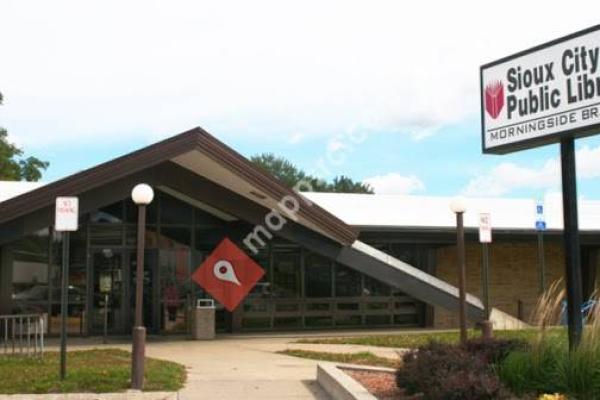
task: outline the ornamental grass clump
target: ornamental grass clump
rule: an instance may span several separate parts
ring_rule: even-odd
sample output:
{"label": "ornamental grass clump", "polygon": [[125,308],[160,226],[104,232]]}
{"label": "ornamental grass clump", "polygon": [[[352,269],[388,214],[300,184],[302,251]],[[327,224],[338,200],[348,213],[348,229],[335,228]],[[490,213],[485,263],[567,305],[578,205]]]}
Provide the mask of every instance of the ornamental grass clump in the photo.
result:
{"label": "ornamental grass clump", "polygon": [[533,315],[533,322],[539,326],[539,335],[528,350],[520,350],[510,353],[500,365],[498,372],[500,379],[510,390],[519,395],[531,394],[558,393],[565,394],[569,399],[586,400],[600,399],[600,307],[596,304],[589,313],[586,319],[586,324],[580,345],[570,352],[564,337],[555,336],[548,327],[559,324],[562,312],[562,304],[565,297],[565,293],[561,282],[557,280],[540,299]]}

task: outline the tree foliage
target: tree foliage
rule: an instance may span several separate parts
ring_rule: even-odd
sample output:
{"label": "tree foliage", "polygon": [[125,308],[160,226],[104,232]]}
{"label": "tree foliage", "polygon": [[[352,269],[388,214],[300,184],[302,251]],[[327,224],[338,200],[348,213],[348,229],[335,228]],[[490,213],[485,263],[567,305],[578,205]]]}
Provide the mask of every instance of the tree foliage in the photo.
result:
{"label": "tree foliage", "polygon": [[318,192],[360,193],[373,193],[373,189],[367,184],[361,182],[357,182],[348,177],[343,175],[337,176],[330,182],[313,176],[306,173],[291,162],[283,157],[276,156],[271,153],[263,153],[251,157],[251,161],[273,175],[289,187],[294,187],[298,182],[303,181],[309,183],[313,191]]}
{"label": "tree foliage", "polygon": [[[0,128],[0,180],[18,181],[22,180],[29,181],[38,181],[42,176],[42,171],[48,168],[49,163],[32,156],[25,157],[23,150],[12,143],[8,142],[8,133],[4,128]],[[2,103],[3,98],[0,92],[0,106]]]}

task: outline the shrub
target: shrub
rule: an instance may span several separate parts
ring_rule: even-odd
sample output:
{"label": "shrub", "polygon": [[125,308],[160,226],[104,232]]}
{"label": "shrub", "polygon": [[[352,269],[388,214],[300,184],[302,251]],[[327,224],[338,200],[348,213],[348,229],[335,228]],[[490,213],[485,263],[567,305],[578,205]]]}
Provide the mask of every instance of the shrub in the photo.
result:
{"label": "shrub", "polygon": [[498,371],[499,376],[502,382],[515,393],[519,394],[532,393],[540,394],[545,393],[565,393],[578,400],[592,400],[600,398],[600,348],[596,345],[584,341],[580,346],[572,351],[568,350],[565,342],[544,338],[526,351],[517,351],[510,354],[501,364]]}
{"label": "shrub", "polygon": [[512,353],[507,356],[498,369],[498,374],[502,382],[515,393],[521,395],[527,393],[545,393],[562,392],[564,386],[560,381],[557,370],[560,358],[564,357],[565,350],[552,345],[548,344],[544,346],[537,346],[527,351],[517,351]]}
{"label": "shrub", "polygon": [[425,399],[432,400],[488,400],[508,398],[506,390],[494,372],[492,366],[482,357],[476,356],[460,346],[432,342],[427,345],[404,355],[402,367],[398,369],[396,376],[397,385],[402,388],[409,394],[423,393]]}
{"label": "shrub", "polygon": [[526,341],[515,339],[473,339],[466,342],[463,346],[464,349],[471,354],[480,358],[485,364],[499,364],[512,352],[519,350],[524,350],[528,348],[528,345]]}

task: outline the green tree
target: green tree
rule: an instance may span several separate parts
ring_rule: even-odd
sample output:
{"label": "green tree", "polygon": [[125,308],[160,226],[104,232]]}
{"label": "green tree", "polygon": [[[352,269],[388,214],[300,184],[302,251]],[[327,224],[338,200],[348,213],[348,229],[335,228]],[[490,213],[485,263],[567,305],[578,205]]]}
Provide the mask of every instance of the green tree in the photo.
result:
{"label": "green tree", "polygon": [[[48,168],[49,163],[32,156],[24,157],[24,151],[8,141],[8,133],[5,129],[0,127],[0,180],[18,181],[22,180],[31,181],[38,181],[42,176],[42,171]],[[4,98],[0,92],[0,106]]]}
{"label": "green tree", "polygon": [[271,153],[263,153],[250,157],[251,161],[273,175],[289,187],[293,187],[300,181],[305,181],[310,183],[313,191],[320,192],[359,193],[373,193],[373,189],[367,184],[353,181],[351,178],[343,175],[334,177],[333,181],[329,182],[315,177],[306,173],[287,159],[275,155]]}

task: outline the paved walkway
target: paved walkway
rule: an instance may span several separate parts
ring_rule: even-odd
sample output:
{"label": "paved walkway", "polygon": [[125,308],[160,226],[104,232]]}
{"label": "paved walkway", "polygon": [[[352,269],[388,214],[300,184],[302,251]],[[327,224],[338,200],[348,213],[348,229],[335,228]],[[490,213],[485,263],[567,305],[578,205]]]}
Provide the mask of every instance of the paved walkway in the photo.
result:
{"label": "paved walkway", "polygon": [[[275,352],[290,348],[317,351],[352,353],[364,351],[369,351],[377,355],[394,359],[399,357],[396,349],[379,348],[370,346],[301,344],[293,343],[297,337],[251,337],[238,336],[220,338],[213,341],[191,341],[180,338],[150,340],[147,345],[147,356],[175,361],[188,366],[188,381],[179,394],[179,400],[196,400],[209,399],[213,400],[296,399],[313,399],[324,400],[329,399],[316,382],[316,361],[277,354]],[[71,339],[69,349],[96,348],[109,347],[130,350],[130,342],[126,339],[120,341],[112,339],[110,343],[105,345],[98,339]],[[49,341],[49,350],[57,350],[57,341]]]}

